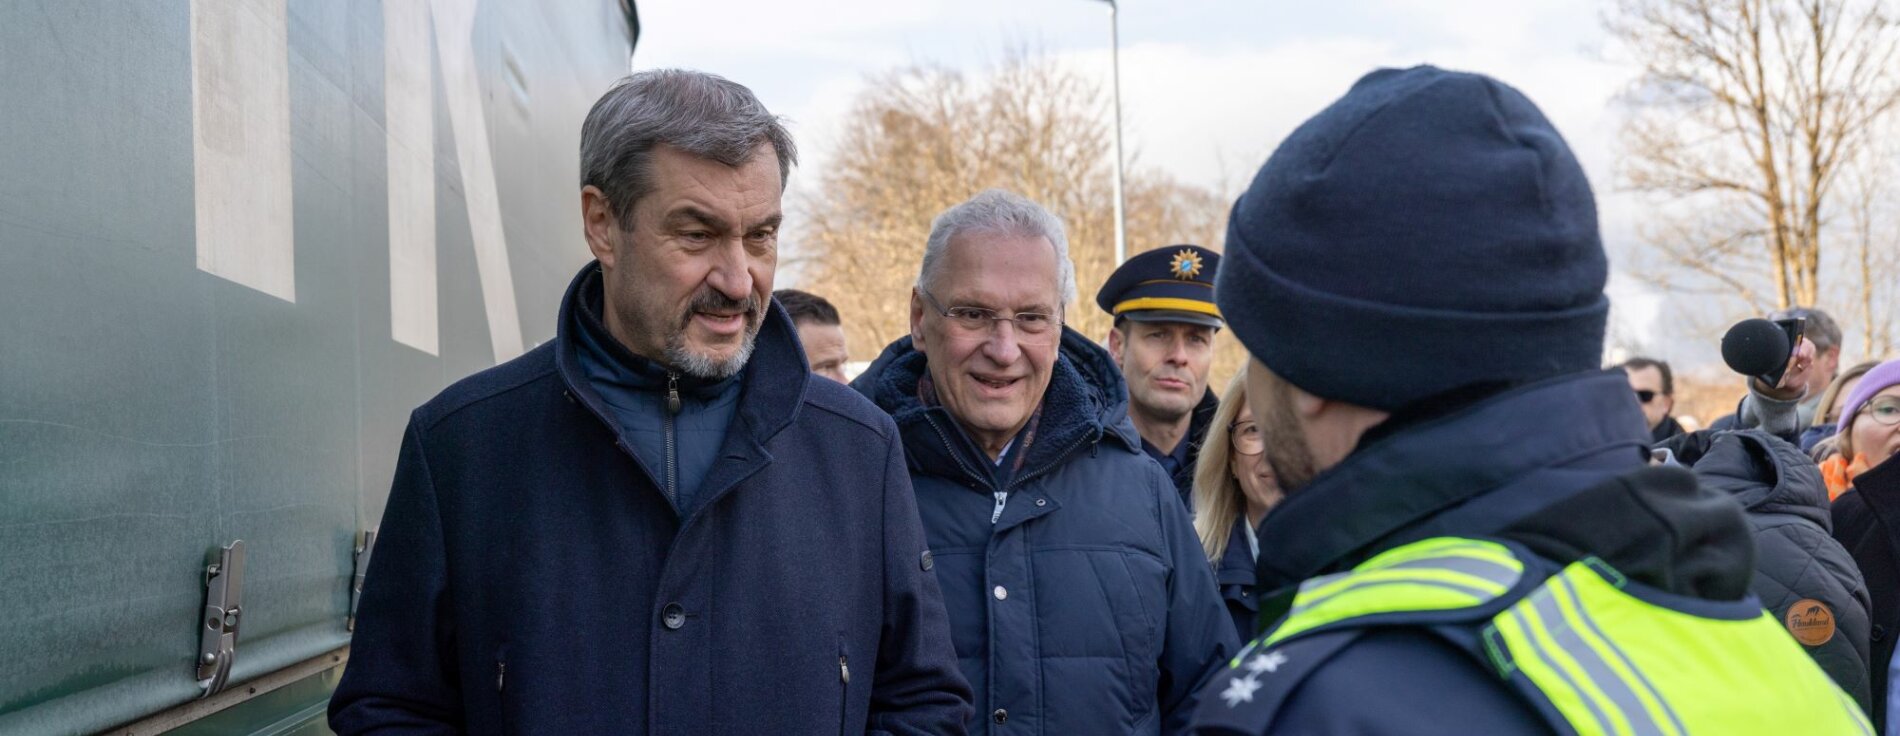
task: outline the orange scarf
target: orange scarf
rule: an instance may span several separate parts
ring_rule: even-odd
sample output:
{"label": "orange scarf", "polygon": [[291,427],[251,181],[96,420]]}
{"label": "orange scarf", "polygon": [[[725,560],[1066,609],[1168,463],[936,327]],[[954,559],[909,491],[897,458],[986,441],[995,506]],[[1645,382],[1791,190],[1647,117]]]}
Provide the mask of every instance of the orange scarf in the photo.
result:
{"label": "orange scarf", "polygon": [[1827,487],[1830,501],[1834,500],[1851,487],[1854,478],[1869,469],[1864,455],[1858,455],[1850,464],[1843,455],[1836,455],[1820,463],[1820,469]]}

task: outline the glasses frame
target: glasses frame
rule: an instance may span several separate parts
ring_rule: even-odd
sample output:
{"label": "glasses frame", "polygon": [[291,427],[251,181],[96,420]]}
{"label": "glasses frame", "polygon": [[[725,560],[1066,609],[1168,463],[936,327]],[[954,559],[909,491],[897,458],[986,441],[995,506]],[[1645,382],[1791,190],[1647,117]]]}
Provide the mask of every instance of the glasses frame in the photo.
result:
{"label": "glasses frame", "polygon": [[1859,416],[1866,415],[1874,422],[1882,426],[1895,426],[1900,425],[1900,414],[1895,414],[1895,421],[1890,422],[1881,420],[1877,417],[1872,415],[1869,410],[1875,407],[1877,403],[1884,405],[1900,405],[1900,398],[1887,396],[1871,399],[1865,402],[1856,410],[1854,418],[1847,423],[1850,429]]}
{"label": "glasses frame", "polygon": [[1241,435],[1234,430],[1243,424],[1249,424],[1254,426],[1257,432],[1259,426],[1257,420],[1242,420],[1230,423],[1227,427],[1229,438],[1229,443],[1235,453],[1243,456],[1252,457],[1260,455],[1264,453],[1266,441],[1264,437],[1260,437],[1260,445],[1258,450],[1249,452],[1241,448],[1240,441]]}
{"label": "glasses frame", "polygon": [[[949,308],[944,307],[936,298],[920,285],[916,290],[940,317],[966,328],[971,326],[963,323],[965,318],[952,315],[950,309],[964,309],[987,313],[988,325],[982,329],[986,336],[995,336],[1000,322],[1011,322],[1016,342],[1029,345],[1046,345],[1059,343],[1065,323],[1059,315],[1036,312],[1017,312],[1005,317],[995,309],[960,305]],[[1025,329],[1019,319],[1025,315],[1037,316],[1049,319],[1050,327],[1045,333]],[[1045,342],[1041,339],[1046,337],[1050,338]]]}

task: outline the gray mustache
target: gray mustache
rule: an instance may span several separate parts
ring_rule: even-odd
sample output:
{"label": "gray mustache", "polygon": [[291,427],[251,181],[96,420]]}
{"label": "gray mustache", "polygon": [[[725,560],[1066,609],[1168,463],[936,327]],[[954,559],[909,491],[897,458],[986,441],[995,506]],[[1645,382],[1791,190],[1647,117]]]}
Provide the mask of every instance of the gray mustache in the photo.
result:
{"label": "gray mustache", "polygon": [[756,295],[750,295],[742,300],[733,299],[716,290],[708,289],[696,295],[679,322],[682,329],[691,319],[693,314],[701,311],[721,312],[743,311],[748,325],[756,324],[762,315],[763,305]]}

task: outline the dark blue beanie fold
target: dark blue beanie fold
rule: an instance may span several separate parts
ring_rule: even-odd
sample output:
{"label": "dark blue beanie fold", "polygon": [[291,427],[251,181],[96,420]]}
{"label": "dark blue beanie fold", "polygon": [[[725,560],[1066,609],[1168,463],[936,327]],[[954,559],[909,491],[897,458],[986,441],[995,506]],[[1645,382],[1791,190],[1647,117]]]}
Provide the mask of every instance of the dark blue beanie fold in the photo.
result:
{"label": "dark blue beanie fold", "polygon": [[1301,126],[1278,148],[1234,207],[1215,297],[1234,332],[1253,356],[1294,385],[1321,397],[1388,410],[1475,382],[1526,382],[1599,366],[1608,304],[1602,290],[1608,275],[1591,190],[1580,166],[1558,133],[1529,100],[1515,90],[1484,76],[1420,67],[1367,74],[1346,96]]}

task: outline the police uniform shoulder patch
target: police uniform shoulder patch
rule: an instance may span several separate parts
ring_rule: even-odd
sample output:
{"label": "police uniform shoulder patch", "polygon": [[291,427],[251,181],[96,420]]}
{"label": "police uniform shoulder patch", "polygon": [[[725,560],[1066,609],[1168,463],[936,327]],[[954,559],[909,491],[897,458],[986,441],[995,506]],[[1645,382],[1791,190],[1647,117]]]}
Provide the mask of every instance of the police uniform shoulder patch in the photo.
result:
{"label": "police uniform shoulder patch", "polygon": [[1261,733],[1271,725],[1286,700],[1308,676],[1367,631],[1363,629],[1347,629],[1316,634],[1281,644],[1266,646],[1257,641],[1242,650],[1226,669],[1215,674],[1202,691],[1194,722],[1201,733]]}
{"label": "police uniform shoulder patch", "polygon": [[1809,647],[1819,646],[1828,642],[1834,637],[1837,628],[1835,614],[1828,605],[1816,599],[1800,599],[1792,605],[1784,616],[1784,624],[1797,641]]}

